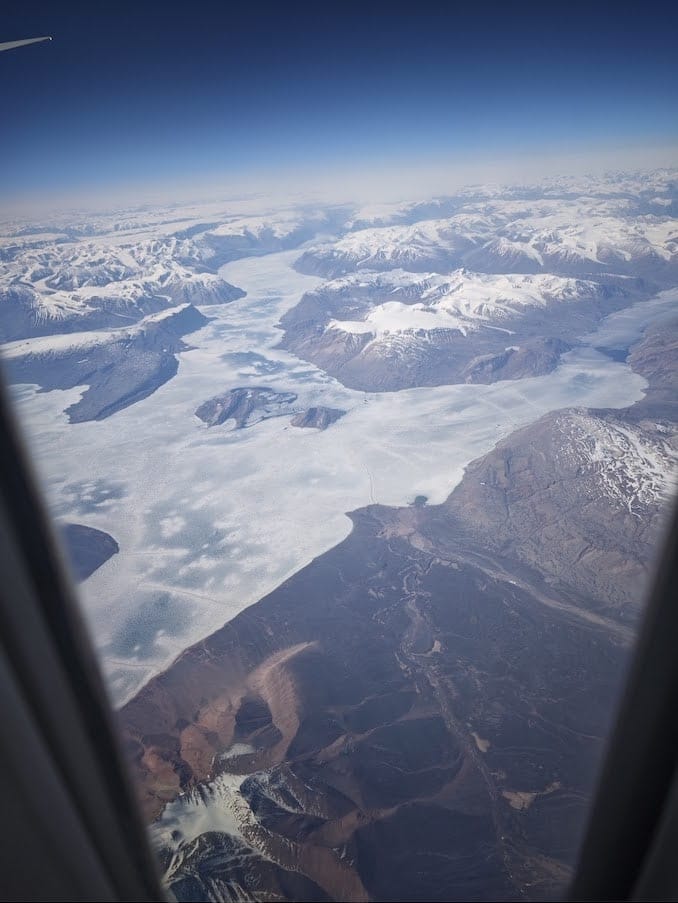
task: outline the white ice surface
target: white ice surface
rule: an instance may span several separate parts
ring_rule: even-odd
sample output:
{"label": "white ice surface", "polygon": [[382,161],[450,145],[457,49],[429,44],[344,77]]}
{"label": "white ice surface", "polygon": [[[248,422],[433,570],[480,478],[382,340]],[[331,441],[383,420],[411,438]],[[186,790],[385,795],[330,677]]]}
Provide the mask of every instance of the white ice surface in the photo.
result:
{"label": "white ice surface", "polygon": [[[280,316],[321,280],[291,270],[297,251],[231,262],[220,270],[224,278],[248,291],[246,297],[228,305],[203,309],[216,319],[186,339],[196,349],[181,355],[178,375],[149,397],[103,421],[68,425],[63,410],[80,396],[81,389],[38,393],[33,386],[17,389],[19,405],[54,511],[61,517],[108,531],[119,542],[121,551],[82,585],[82,599],[116,701],[123,701],[188,645],[212,632],[346,536],[352,527],[345,512],[373,502],[401,506],[424,494],[433,503],[442,502],[462,477],[464,467],[506,435],[550,410],[569,405],[623,407],[642,397],[645,380],[596,350],[596,334],[589,337],[589,345],[567,354],[557,370],[546,376],[514,382],[413,389],[396,393],[368,394],[346,389],[320,370],[275,347],[282,335],[276,327]],[[236,432],[230,424],[209,428],[194,416],[195,407],[215,394],[242,385],[262,385],[299,394],[295,410],[318,404],[342,408],[349,413],[324,432],[292,428],[287,417],[271,419]],[[639,305],[634,316],[636,336],[646,315]],[[634,314],[628,311],[623,329],[630,333]]]}

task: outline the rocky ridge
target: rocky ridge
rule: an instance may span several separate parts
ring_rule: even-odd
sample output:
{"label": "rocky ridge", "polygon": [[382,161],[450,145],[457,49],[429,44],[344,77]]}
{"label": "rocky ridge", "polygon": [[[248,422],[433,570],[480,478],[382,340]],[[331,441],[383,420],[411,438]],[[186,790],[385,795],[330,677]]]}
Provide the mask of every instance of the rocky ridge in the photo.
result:
{"label": "rocky ridge", "polygon": [[86,386],[81,398],[67,409],[66,413],[71,423],[104,419],[150,395],[176,374],[178,367],[177,354],[190,348],[181,337],[197,330],[210,321],[192,305],[185,304],[147,317],[131,327],[107,331],[40,338],[5,345],[3,358],[10,382],[36,384],[46,391]]}

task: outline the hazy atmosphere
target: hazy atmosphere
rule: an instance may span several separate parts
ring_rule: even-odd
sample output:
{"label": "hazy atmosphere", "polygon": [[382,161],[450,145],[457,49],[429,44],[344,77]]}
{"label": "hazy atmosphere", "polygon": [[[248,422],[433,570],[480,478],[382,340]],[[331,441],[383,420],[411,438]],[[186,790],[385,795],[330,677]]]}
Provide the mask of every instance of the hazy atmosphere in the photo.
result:
{"label": "hazy atmosphere", "polygon": [[534,176],[569,169],[668,165],[678,138],[674,33],[664,5],[575,4],[546,7],[542,4],[419,5],[415,14],[392,4],[344,5],[337,9],[315,4],[262,4],[249,10],[238,5],[199,3],[190,8],[131,3],[89,4],[28,3],[12,6],[2,18],[3,41],[26,35],[53,34],[54,42],[0,57],[2,142],[0,153],[0,188],[13,201],[46,194],[69,198],[124,188],[129,197],[157,194],[174,201],[176,191],[213,192],[215,183],[250,191],[305,190],[310,183],[339,194],[346,178],[374,191],[374,175],[382,192],[402,201],[401,170],[421,188],[431,167],[437,171],[437,186],[429,182],[424,191],[440,193],[464,182]]}

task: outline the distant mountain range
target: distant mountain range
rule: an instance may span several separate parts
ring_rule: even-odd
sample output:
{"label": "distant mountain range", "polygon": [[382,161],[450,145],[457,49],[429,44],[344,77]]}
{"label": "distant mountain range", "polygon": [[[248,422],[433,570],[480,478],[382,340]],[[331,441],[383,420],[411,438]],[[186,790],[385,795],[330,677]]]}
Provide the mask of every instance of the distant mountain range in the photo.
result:
{"label": "distant mountain range", "polygon": [[182,303],[200,307],[236,301],[244,292],[221,278],[217,269],[227,261],[300,247],[297,269],[330,278],[282,317],[282,346],[321,367],[348,386],[369,391],[388,391],[421,385],[513,379],[548,372],[576,338],[610,312],[678,281],[678,230],[675,219],[676,187],[673,173],[663,172],[595,180],[559,180],[539,186],[467,190],[452,198],[371,208],[329,207],[283,208],[266,215],[228,213],[214,205],[195,211],[138,211],[65,222],[58,219],[29,227],[11,224],[0,241],[0,341],[119,328]]}

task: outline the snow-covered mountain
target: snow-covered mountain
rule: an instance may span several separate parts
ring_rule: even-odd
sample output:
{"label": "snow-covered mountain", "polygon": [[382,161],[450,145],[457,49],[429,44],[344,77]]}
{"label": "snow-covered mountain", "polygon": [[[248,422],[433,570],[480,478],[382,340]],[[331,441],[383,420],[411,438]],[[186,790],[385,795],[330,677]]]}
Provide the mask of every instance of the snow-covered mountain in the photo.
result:
{"label": "snow-covered mountain", "polygon": [[348,386],[371,391],[470,381],[489,381],[535,375],[558,364],[558,356],[606,314],[678,282],[678,230],[675,173],[659,172],[584,179],[556,179],[533,186],[469,188],[452,198],[357,208],[342,237],[307,247],[294,264],[300,272],[330,278],[282,317],[283,346],[330,372]]}
{"label": "snow-covered mountain", "polygon": [[117,328],[185,302],[199,308],[234,301],[244,293],[220,276],[220,266],[236,259],[298,248],[297,271],[330,279],[282,316],[283,346],[354,388],[381,390],[459,382],[490,381],[536,375],[557,366],[559,356],[604,315],[678,281],[678,224],[674,215],[678,196],[674,172],[657,172],[582,179],[553,179],[538,185],[469,187],[453,196],[359,207],[281,204],[277,209],[253,200],[130,210],[115,214],[50,218],[35,224],[11,222],[0,237],[0,342],[28,337]]}
{"label": "snow-covered mountain", "polygon": [[213,251],[214,255],[221,263],[244,256],[257,255],[296,248],[320,234],[333,232],[342,219],[341,214],[337,219],[332,211],[305,211],[291,210],[282,212],[275,217],[267,216],[242,217],[220,224],[203,235],[204,244]]}
{"label": "snow-covered mountain", "polygon": [[428,331],[439,329],[455,330],[464,335],[506,321],[531,309],[546,309],[553,304],[573,304],[604,299],[614,294],[624,295],[623,281],[607,286],[594,281],[546,274],[527,275],[510,273],[499,275],[475,273],[462,268],[445,276],[431,272],[422,279],[403,271],[395,271],[386,275],[345,277],[325,284],[321,290],[324,298],[342,299],[364,297],[370,305],[364,318],[355,320],[339,318],[330,320],[327,328],[356,333],[368,333],[378,339],[393,333]]}
{"label": "snow-covered mountain", "polygon": [[304,207],[268,209],[259,202],[235,201],[228,204],[187,205],[91,214],[59,215],[38,223],[8,222],[0,233],[0,339],[12,381],[38,384],[46,389],[88,386],[81,400],[67,410],[71,421],[101,419],[147,396],[177,372],[177,353],[187,348],[180,338],[209,322],[198,310],[242,299],[246,292],[225,280],[218,271],[225,262],[296,247],[316,235],[326,234],[345,218],[345,212]]}
{"label": "snow-covered mountain", "polygon": [[463,266],[484,273],[552,273],[583,276],[594,273],[620,273],[675,277],[678,267],[678,233],[675,220],[678,204],[674,172],[662,171],[631,176],[611,176],[604,178],[550,180],[540,185],[470,188],[453,197],[401,204],[377,205],[358,208],[345,225],[349,231],[341,240],[319,244],[306,249],[297,262],[298,270],[332,278],[356,271],[398,269],[444,272]]}
{"label": "snow-covered mountain", "polygon": [[150,315],[132,325],[119,328],[41,336],[8,343],[2,349],[8,377],[15,383],[36,384],[47,390],[84,386],[83,396],[66,410],[70,422],[101,420],[146,397],[177,373],[178,365],[176,354],[189,348],[182,340],[182,336],[200,329],[209,320],[190,304],[181,304]]}
{"label": "snow-covered mountain", "polygon": [[186,243],[152,241],[129,247],[80,242],[73,245],[55,244],[47,248],[27,249],[4,268],[0,280],[0,342],[33,336],[115,327],[135,322],[149,314],[171,308],[180,303],[191,303],[198,306],[226,303],[244,295],[243,291],[225,281],[218,274],[189,267],[180,258],[187,250]]}
{"label": "snow-covered mountain", "polygon": [[6,224],[0,240],[0,342],[37,335],[116,327],[181,303],[205,306],[227,303],[245,295],[241,289],[228,283],[218,273],[220,265],[236,258],[294,248],[321,233],[331,231],[344,214],[315,209],[286,209],[256,214],[246,208],[239,212],[212,206],[133,211],[90,217],[59,218],[31,226],[14,222]]}
{"label": "snow-covered mountain", "polygon": [[443,272],[462,266],[481,272],[528,273],[550,272],[567,275],[581,275],[609,273],[646,274],[651,270],[654,276],[678,273],[678,228],[675,218],[659,207],[656,214],[638,214],[636,205],[626,198],[551,198],[528,202],[511,199],[475,201],[462,206],[458,213],[444,219],[427,219],[413,224],[372,227],[349,233],[338,241],[311,247],[300,256],[297,265],[299,271],[332,277],[363,270],[405,269],[415,272],[432,270]]}
{"label": "snow-covered mountain", "polygon": [[324,283],[316,290],[305,295],[297,306],[282,317],[283,346],[321,366],[345,384],[370,391],[459,382],[485,382],[536,375],[552,369],[574,340],[610,311],[631,302],[643,292],[643,281],[624,276],[587,279],[546,274],[486,274],[461,268],[450,273],[416,274],[402,270],[353,274]]}
{"label": "snow-covered mountain", "polygon": [[675,170],[666,169],[633,173],[620,172],[599,176],[562,176],[546,178],[539,182],[506,186],[498,184],[472,185],[461,189],[452,196],[439,197],[423,200],[370,204],[357,207],[346,225],[350,231],[382,226],[411,224],[425,220],[451,217],[474,204],[479,205],[491,202],[517,200],[533,203],[543,200],[567,201],[585,197],[591,199],[624,199],[637,214],[668,216],[678,214],[678,187]]}
{"label": "snow-covered mountain", "polygon": [[576,466],[585,495],[587,483],[609,498],[610,502],[626,508],[631,515],[641,518],[647,507],[658,506],[670,499],[676,490],[678,455],[673,434],[664,436],[656,427],[651,433],[640,426],[614,417],[601,418],[584,411],[576,411],[563,418],[565,423],[556,422],[556,428],[563,429],[566,422],[569,442],[562,445],[559,463],[571,469]]}

